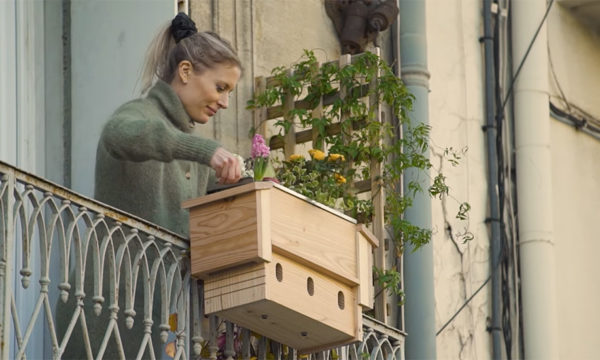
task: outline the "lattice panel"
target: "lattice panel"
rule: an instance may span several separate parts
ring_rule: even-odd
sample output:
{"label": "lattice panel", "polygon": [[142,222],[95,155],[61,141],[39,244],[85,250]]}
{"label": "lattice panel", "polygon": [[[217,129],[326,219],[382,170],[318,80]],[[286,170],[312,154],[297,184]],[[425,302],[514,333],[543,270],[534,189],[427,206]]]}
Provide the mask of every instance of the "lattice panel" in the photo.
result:
{"label": "lattice panel", "polygon": [[[293,154],[304,151],[309,148],[322,148],[323,144],[319,143],[316,130],[309,127],[304,127],[294,124],[284,136],[270,136],[270,127],[276,119],[284,119],[289,122],[293,120],[290,115],[294,109],[305,109],[309,107],[307,99],[288,93],[281,104],[267,108],[261,107],[254,110],[254,125],[257,132],[266,137],[268,143],[272,150],[283,149],[283,156],[286,160]],[[355,191],[371,198],[374,209],[374,215],[370,227],[372,231],[379,240],[381,245],[374,253],[374,264],[380,269],[389,269],[396,265],[394,251],[389,249],[385,242],[386,236],[384,217],[385,191],[382,182],[383,167],[374,159],[370,165],[371,178],[354,182],[351,186]],[[391,325],[395,325],[397,321],[395,308],[397,304],[396,298],[382,290],[380,285],[376,282],[375,317],[379,320]],[[322,97],[319,103],[314,109],[310,109],[313,118],[321,117],[325,109],[336,101],[345,97],[345,90],[342,88],[331,94]],[[375,116],[375,121],[384,122],[383,108],[374,95],[365,96],[364,102]],[[270,88],[280,86],[279,80],[275,77],[256,77],[255,82],[255,92],[259,94]],[[342,55],[338,61],[332,63],[340,68],[355,63],[361,55]],[[340,114],[340,121],[327,126],[327,134],[338,134],[342,131],[340,122],[348,118],[349,114]],[[376,86],[376,79],[370,83],[361,82],[362,92],[366,94]],[[317,67],[304,76],[311,76],[318,72]],[[374,48],[373,53],[380,57],[380,48]],[[289,69],[288,75],[292,74]]]}

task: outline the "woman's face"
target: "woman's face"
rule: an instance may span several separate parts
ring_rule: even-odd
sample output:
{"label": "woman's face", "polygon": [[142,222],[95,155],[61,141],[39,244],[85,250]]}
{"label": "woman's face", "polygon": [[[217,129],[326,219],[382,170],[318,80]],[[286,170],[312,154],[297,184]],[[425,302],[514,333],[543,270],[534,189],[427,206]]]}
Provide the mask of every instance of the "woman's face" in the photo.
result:
{"label": "woman's face", "polygon": [[208,122],[210,117],[214,116],[220,109],[225,109],[228,107],[229,95],[234,89],[241,75],[241,71],[237,66],[225,64],[218,64],[211,68],[207,69],[201,73],[192,70],[187,73],[187,77],[176,91],[187,113],[194,122],[203,124]]}

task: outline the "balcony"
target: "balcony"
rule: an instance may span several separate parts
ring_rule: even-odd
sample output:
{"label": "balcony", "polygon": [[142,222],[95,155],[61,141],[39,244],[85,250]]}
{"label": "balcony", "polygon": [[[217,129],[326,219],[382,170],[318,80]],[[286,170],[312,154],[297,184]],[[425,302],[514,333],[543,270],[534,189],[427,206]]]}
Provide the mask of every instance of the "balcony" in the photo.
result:
{"label": "balcony", "polygon": [[[74,193],[69,190],[0,162],[0,332],[4,346],[0,348],[0,359],[51,358],[60,359],[75,348],[87,358],[116,357],[120,358],[181,359],[195,358],[224,359],[297,359],[300,355],[295,350],[213,316],[205,316],[202,312],[202,283],[190,276],[189,241],[143,220]],[[368,356],[372,359],[404,359],[404,333],[363,315],[364,336],[361,342],[309,355],[309,358],[358,359]]]}

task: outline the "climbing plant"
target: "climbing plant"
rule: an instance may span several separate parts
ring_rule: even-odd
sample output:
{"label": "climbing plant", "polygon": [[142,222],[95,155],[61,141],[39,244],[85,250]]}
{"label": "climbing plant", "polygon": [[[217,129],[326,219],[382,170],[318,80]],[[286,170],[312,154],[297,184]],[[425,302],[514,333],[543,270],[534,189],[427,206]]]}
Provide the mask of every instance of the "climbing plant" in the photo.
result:
{"label": "climbing plant", "polygon": [[[282,184],[310,198],[347,213],[364,223],[369,223],[373,216],[373,196],[381,189],[385,190],[384,217],[387,231],[399,256],[410,243],[415,250],[431,241],[432,231],[410,222],[403,217],[417,193],[426,192],[432,197],[440,198],[450,192],[444,174],[433,170],[432,164],[426,155],[429,145],[430,126],[421,123],[412,124],[408,115],[414,99],[401,80],[381,58],[370,52],[363,53],[344,67],[335,62],[326,63],[319,67],[314,52],[305,51],[304,57],[291,68],[278,67],[272,70],[275,85],[257,93],[248,103],[248,109],[268,108],[283,104],[292,96],[295,101],[301,99],[302,106],[294,107],[274,122],[275,139],[298,129],[313,129],[313,147],[307,156],[297,154],[271,159],[276,176]],[[375,269],[385,288],[396,290],[399,278],[393,269]],[[412,168],[428,177],[430,185],[425,188],[415,179],[403,185],[403,173]],[[375,104],[388,106],[393,116],[390,121],[378,121]],[[444,153],[453,166],[460,161],[461,153],[446,149]],[[359,184],[371,183],[373,179],[378,186],[370,191],[371,197],[362,195]],[[459,219],[466,219],[470,206],[463,202],[457,215]],[[323,98],[331,100],[316,117],[313,110],[322,104]],[[380,174],[372,174],[373,163],[380,164],[383,170]]]}

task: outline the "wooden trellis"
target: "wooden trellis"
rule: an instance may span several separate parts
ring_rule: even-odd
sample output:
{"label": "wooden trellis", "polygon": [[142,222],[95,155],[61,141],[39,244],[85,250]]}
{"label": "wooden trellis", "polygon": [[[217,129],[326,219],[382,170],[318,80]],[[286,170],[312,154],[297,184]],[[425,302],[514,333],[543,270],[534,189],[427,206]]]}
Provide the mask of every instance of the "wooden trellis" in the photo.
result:
{"label": "wooden trellis", "polygon": [[[271,107],[259,107],[254,110],[254,124],[256,132],[266,137],[271,150],[282,149],[286,160],[302,146],[309,143],[312,148],[323,148],[317,129],[311,128],[300,128],[295,125],[291,126],[289,131],[283,136],[276,136],[268,137],[269,120],[282,119],[292,122],[290,110],[296,109],[307,109],[308,105],[306,99],[298,99],[289,93],[284,96],[282,104]],[[383,167],[377,160],[372,160],[370,167],[371,179],[356,182],[350,185],[359,193],[368,193],[373,201],[374,213],[371,230],[379,240],[380,246],[374,252],[374,265],[380,269],[388,269],[395,265],[394,261],[393,250],[387,245],[384,218],[385,191],[382,183]],[[389,325],[396,326],[397,321],[395,308],[396,300],[375,283],[375,300],[374,305],[375,317]],[[321,98],[318,105],[312,111],[312,118],[321,118],[324,108],[333,104],[336,99],[344,98],[345,94],[343,89],[333,94],[329,94]],[[261,77],[255,78],[255,91],[258,95],[270,88],[281,85],[276,77]],[[384,121],[383,109],[374,94],[369,99],[365,99],[378,122]],[[339,122],[329,125],[326,130],[328,135],[336,135],[342,131],[340,123],[348,118],[349,114],[341,114]],[[340,68],[355,62],[360,55],[342,55],[337,63]],[[376,78],[371,83],[361,85],[372,89],[376,86]],[[314,67],[310,73],[316,74],[320,68]],[[372,52],[379,56],[381,51],[377,48]]]}

